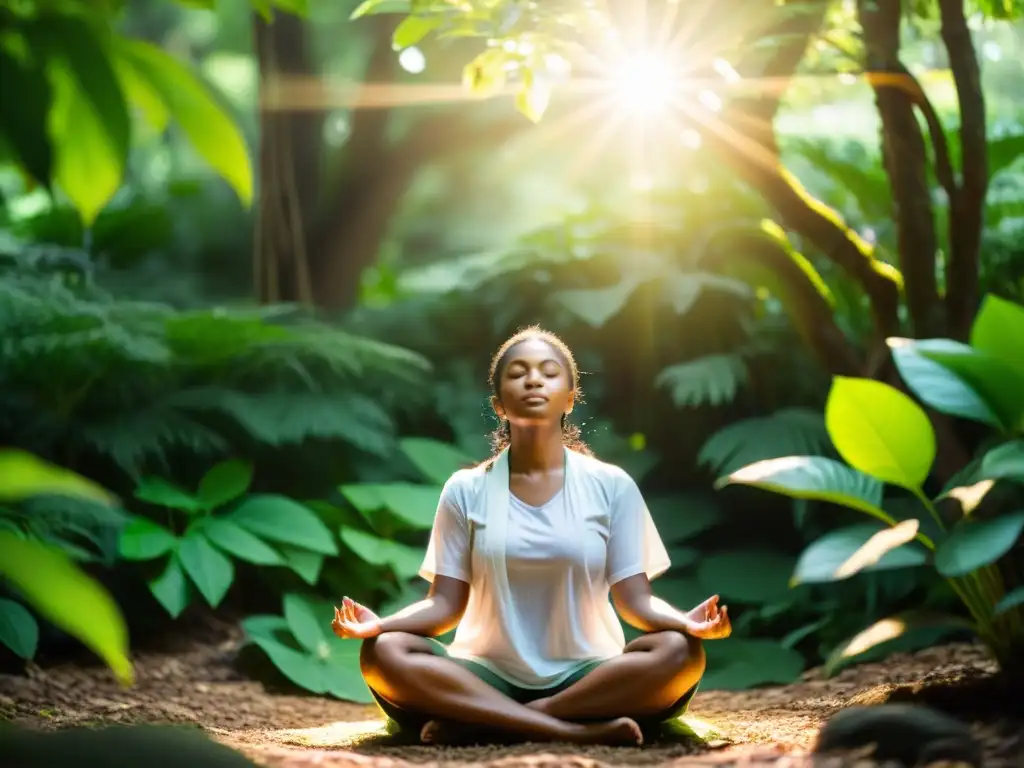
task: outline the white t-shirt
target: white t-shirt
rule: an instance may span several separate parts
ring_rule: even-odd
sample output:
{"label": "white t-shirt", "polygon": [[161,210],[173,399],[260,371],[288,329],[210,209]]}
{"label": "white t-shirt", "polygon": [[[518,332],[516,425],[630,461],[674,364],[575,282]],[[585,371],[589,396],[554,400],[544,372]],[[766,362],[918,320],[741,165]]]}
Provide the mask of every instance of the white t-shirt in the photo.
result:
{"label": "white t-shirt", "polygon": [[667,570],[671,562],[635,482],[621,469],[590,458],[609,504],[606,510],[587,510],[582,531],[567,513],[564,489],[539,508],[510,495],[505,559],[510,592],[518,618],[516,635],[510,636],[487,617],[500,616],[510,608],[500,604],[482,568],[472,568],[472,514],[480,492],[479,474],[467,469],[453,474],[442,491],[421,576],[432,582],[436,573],[470,583],[471,600],[448,653],[477,661],[510,682],[525,688],[543,688],[556,685],[586,663],[619,655],[626,641],[610,600],[610,585],[643,572],[653,579]]}

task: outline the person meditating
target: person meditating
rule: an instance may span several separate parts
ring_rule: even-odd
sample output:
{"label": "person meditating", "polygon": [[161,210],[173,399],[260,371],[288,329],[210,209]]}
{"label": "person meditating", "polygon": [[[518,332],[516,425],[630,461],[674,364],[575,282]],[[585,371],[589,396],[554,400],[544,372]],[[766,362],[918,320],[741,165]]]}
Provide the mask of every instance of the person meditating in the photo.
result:
{"label": "person meditating", "polygon": [[[443,741],[450,728],[476,727],[531,740],[640,745],[647,725],[656,726],[685,712],[706,667],[702,641],[728,637],[732,631],[727,609],[714,595],[688,613],[674,608],[652,594],[651,580],[668,570],[671,562],[637,485],[623,469],[594,458],[567,420],[579,392],[579,372],[569,348],[554,335],[533,326],[512,336],[498,351],[491,364],[492,406],[501,423],[494,436],[495,456],[481,465],[454,473],[443,488],[420,575],[432,583],[426,598],[384,619],[346,596],[331,625],[338,637],[363,639],[360,660],[363,677],[382,710],[402,730],[418,729],[423,743]],[[620,618],[647,634],[626,644]],[[449,648],[434,638],[458,627]]]}

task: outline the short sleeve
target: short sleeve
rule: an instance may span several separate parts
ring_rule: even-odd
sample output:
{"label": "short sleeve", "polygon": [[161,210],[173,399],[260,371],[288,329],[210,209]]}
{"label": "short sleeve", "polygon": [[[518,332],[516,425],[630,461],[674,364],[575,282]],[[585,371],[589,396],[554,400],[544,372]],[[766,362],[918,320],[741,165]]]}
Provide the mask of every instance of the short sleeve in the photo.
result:
{"label": "short sleeve", "polygon": [[465,496],[455,475],[446,483],[441,493],[426,553],[419,572],[420,576],[430,582],[438,575],[454,578],[469,583],[471,578],[470,557],[470,539],[468,522],[465,512]]}
{"label": "short sleeve", "polygon": [[668,570],[671,561],[649,510],[635,481],[623,472],[616,484],[617,490],[611,507],[607,560],[608,584],[613,585],[622,580],[645,572],[651,581]]}

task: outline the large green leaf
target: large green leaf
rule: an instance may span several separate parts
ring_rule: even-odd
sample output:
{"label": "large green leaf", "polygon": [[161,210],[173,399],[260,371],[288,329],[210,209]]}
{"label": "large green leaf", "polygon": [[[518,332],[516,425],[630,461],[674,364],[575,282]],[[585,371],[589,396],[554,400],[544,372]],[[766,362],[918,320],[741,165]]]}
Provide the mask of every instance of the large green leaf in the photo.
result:
{"label": "large green leaf", "polygon": [[442,24],[445,19],[441,16],[419,16],[409,15],[400,22],[393,32],[392,41],[392,47],[397,51],[417,44],[432,31]]}
{"label": "large green leaf", "polygon": [[621,312],[642,281],[635,276],[627,275],[618,283],[607,288],[570,290],[554,293],[553,299],[570,311],[576,317],[592,327],[598,329],[602,328],[615,316]]}
{"label": "large green leaf", "polygon": [[854,468],[885,482],[917,491],[922,487],[931,469],[936,453],[936,442],[933,428],[924,411],[906,395],[888,384],[874,380],[835,376],[829,393],[825,411],[826,426],[832,441],[842,458]]}
{"label": "large green leaf", "polygon": [[234,580],[234,566],[231,560],[202,535],[200,527],[189,530],[179,544],[177,555],[184,569],[210,606],[215,608],[220,604]]}
{"label": "large green leaf", "polygon": [[205,509],[210,510],[217,508],[239,497],[248,490],[253,478],[253,469],[250,463],[239,460],[229,460],[217,464],[210,469],[201,480],[198,489],[198,499]]}
{"label": "large green leaf", "polygon": [[335,555],[339,551],[330,530],[310,509],[286,497],[277,495],[253,495],[244,500],[227,518],[262,538],[302,548],[325,555]]}
{"label": "large green leaf", "polygon": [[0,502],[15,502],[42,495],[57,495],[96,501],[106,504],[113,503],[114,497],[99,485],[73,472],[49,463],[28,452],[14,449],[0,449]]}
{"label": "large green leaf", "polygon": [[139,500],[154,505],[192,513],[200,510],[202,506],[197,499],[173,483],[158,477],[146,477],[139,481],[133,495]]}
{"label": "large green leaf", "polygon": [[[859,570],[876,571],[923,565],[927,560],[927,551],[920,546],[900,541],[900,537],[878,540],[877,536],[896,529],[867,522],[849,526],[829,532],[809,545],[800,556],[791,580],[791,584],[806,583],[826,583],[851,576]],[[863,561],[853,559],[869,545],[872,551],[863,553],[874,561],[852,571],[854,566]],[[912,528],[916,531],[918,522],[911,519]]]}
{"label": "large green leaf", "polygon": [[240,560],[258,565],[281,565],[286,561],[280,553],[256,535],[229,519],[223,518],[211,518],[204,521],[201,528],[203,535],[219,548]]}
{"label": "large green leaf", "polygon": [[30,38],[37,50],[46,52],[49,77],[54,90],[54,100],[50,115],[50,132],[56,150],[54,178],[79,212],[85,225],[90,227],[121,185],[126,165],[131,133],[128,109],[116,75],[107,54],[107,29],[80,16],[45,15],[30,29]]}
{"label": "large green leaf", "polygon": [[192,595],[191,590],[176,552],[171,554],[163,571],[149,582],[150,591],[172,618],[177,618],[189,604]]}
{"label": "large green leaf", "polygon": [[123,62],[132,67],[140,78],[148,82],[161,97],[172,115],[198,153],[232,186],[244,205],[248,206],[252,203],[253,189],[252,167],[243,135],[230,114],[214,97],[206,85],[194,74],[168,53],[145,41],[120,39],[116,47],[116,55]]}
{"label": "large green leaf", "polygon": [[361,484],[340,486],[339,490],[362,515],[372,522],[372,513],[381,509],[387,509],[406,524],[416,528],[429,529],[432,525],[441,491],[439,487],[414,485],[402,483],[390,484]]}
{"label": "large green leaf", "polygon": [[292,570],[309,585],[314,585],[318,580],[323,565],[324,555],[301,548],[283,544],[279,544],[278,549],[284,558],[288,567]]}
{"label": "large green leaf", "polygon": [[987,479],[1006,479],[1024,483],[1024,440],[1015,440],[998,446],[987,452],[982,459],[979,475]]}
{"label": "large green leaf", "polygon": [[804,669],[805,661],[800,653],[773,640],[742,638],[733,637],[722,641],[717,641],[707,647],[708,667],[701,684],[701,690],[741,690],[765,684],[788,684],[797,681]]}
{"label": "large green leaf", "polygon": [[39,635],[39,628],[35,619],[29,611],[21,604],[12,600],[0,598],[0,644],[5,645],[19,657],[28,660],[34,657],[38,645]]}
{"label": "large green leaf", "polygon": [[[838,668],[855,660],[880,651],[891,651],[904,650],[908,644],[912,647],[925,647],[943,636],[956,632],[973,631],[973,624],[959,617],[924,611],[908,611],[878,621],[836,647],[825,661],[824,669],[827,675],[833,674]],[[923,635],[923,639],[916,639],[912,635]]]}
{"label": "large green leaf", "polygon": [[764,417],[757,417],[734,422],[714,433],[701,448],[698,458],[699,463],[708,467],[716,474],[720,475],[729,473],[759,461],[789,456],[809,456],[820,455],[828,457],[835,455],[825,427],[823,415],[818,411],[805,408],[785,408]]}
{"label": "large green leaf", "polygon": [[721,506],[711,493],[687,493],[667,495],[653,495],[646,501],[660,536],[667,545],[679,544],[689,540],[701,533],[725,522],[727,518]]}
{"label": "large green leaf", "polygon": [[477,464],[474,460],[457,447],[452,444],[427,438],[411,437],[399,440],[399,448],[423,475],[425,480],[439,486],[443,486],[456,471]]}
{"label": "large green leaf", "polygon": [[63,552],[30,540],[24,540],[13,534],[0,531],[0,572],[37,612],[53,624],[79,640],[103,659],[123,684],[132,684],[134,673],[128,655],[128,634],[124,618],[108,592],[96,581],[83,572]]}
{"label": "large green leaf", "polygon": [[168,529],[146,518],[135,516],[121,532],[118,541],[118,552],[125,560],[142,561],[154,559],[174,550],[178,544],[178,538]]}
{"label": "large green leaf", "polygon": [[284,595],[283,601],[284,615],[289,629],[300,645],[310,652],[315,654],[320,653],[327,640],[323,627],[328,626],[333,616],[327,615],[322,616],[318,615],[315,602],[308,599],[304,596],[294,593]]}
{"label": "large green leaf", "polygon": [[[985,296],[972,327],[970,341],[971,346],[980,351],[1006,362],[1024,372],[1024,307],[994,295],[990,294]],[[1019,395],[1024,400],[1024,392]]]}
{"label": "large green leaf", "polygon": [[736,471],[716,482],[716,487],[732,484],[749,485],[793,497],[835,503],[865,512],[889,524],[895,523],[891,517],[881,509],[883,486],[879,480],[828,458],[795,456],[761,461]]}
{"label": "large green leaf", "polygon": [[785,596],[788,590],[788,582],[796,561],[793,556],[769,550],[732,550],[709,553],[698,563],[697,570],[699,582],[708,594],[720,594],[724,601],[735,601],[748,604],[763,604],[777,600]]}
{"label": "large green leaf", "polygon": [[0,101],[0,137],[14,152],[21,166],[37,183],[49,187],[51,180],[53,157],[53,150],[47,131],[47,121],[53,95],[51,86],[43,69],[34,60],[14,56],[5,48],[0,47],[0,92],[6,95]]}
{"label": "large green leaf", "polygon": [[1012,549],[1024,529],[1024,511],[1017,511],[986,520],[976,520],[970,517],[962,519],[952,530],[947,538],[938,548],[935,555],[935,565],[940,574],[947,577],[959,577],[995,562]]}
{"label": "large green leaf", "polygon": [[980,395],[968,384],[948,368],[920,353],[914,340],[899,338],[889,338],[887,342],[900,375],[914,395],[929,406],[940,412],[984,423],[998,428],[1002,426],[999,418]]}
{"label": "large green leaf", "polygon": [[352,551],[365,561],[374,565],[391,567],[399,578],[411,578],[417,574],[423,559],[423,551],[400,543],[387,540],[357,529],[345,527],[341,531],[341,539]]}

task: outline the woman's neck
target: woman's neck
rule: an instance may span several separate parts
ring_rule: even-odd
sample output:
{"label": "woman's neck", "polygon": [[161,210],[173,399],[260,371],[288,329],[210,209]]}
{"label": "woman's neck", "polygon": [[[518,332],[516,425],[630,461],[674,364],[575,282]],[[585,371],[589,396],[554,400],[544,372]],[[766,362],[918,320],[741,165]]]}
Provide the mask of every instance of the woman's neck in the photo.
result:
{"label": "woman's neck", "polygon": [[564,464],[564,447],[561,428],[558,424],[554,430],[547,427],[513,428],[510,436],[509,459],[510,471],[523,474],[537,472],[544,472],[562,469]]}

